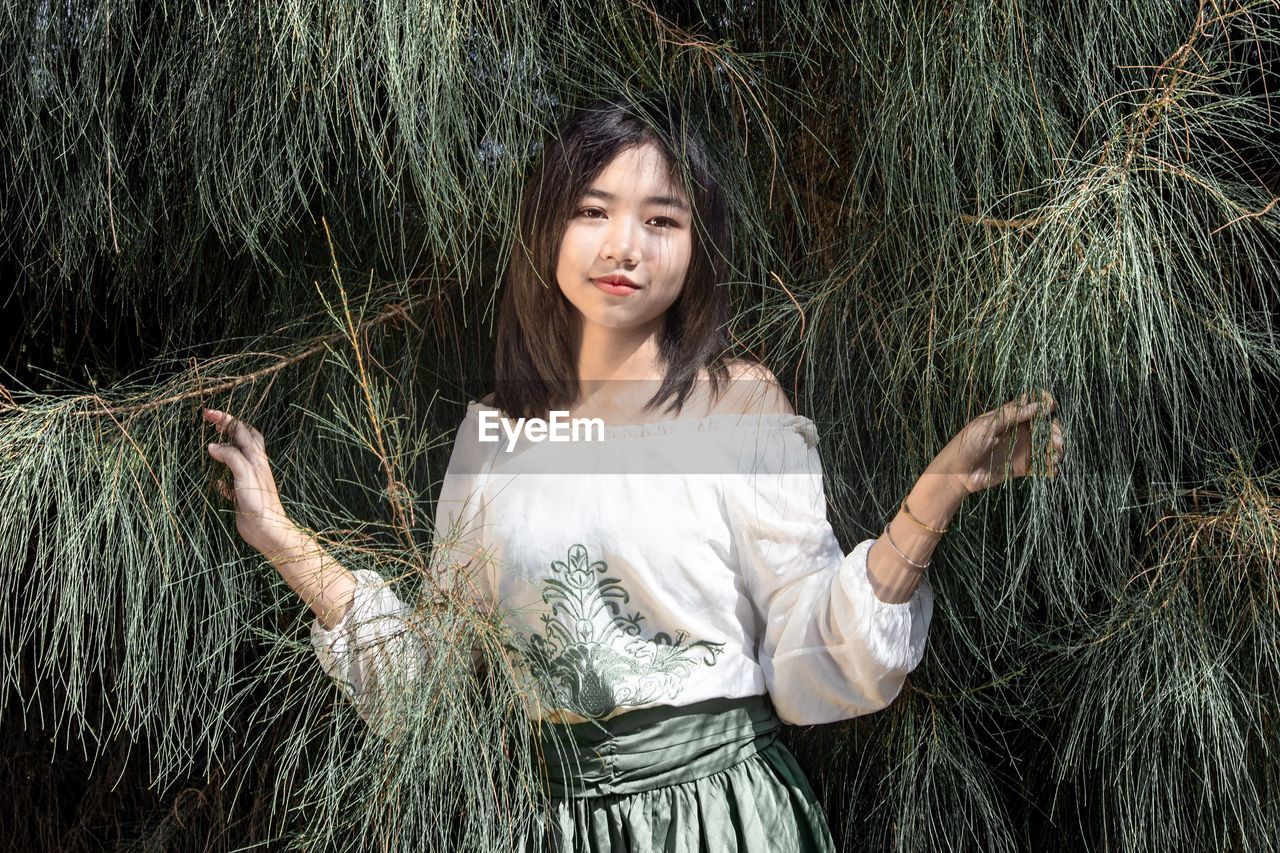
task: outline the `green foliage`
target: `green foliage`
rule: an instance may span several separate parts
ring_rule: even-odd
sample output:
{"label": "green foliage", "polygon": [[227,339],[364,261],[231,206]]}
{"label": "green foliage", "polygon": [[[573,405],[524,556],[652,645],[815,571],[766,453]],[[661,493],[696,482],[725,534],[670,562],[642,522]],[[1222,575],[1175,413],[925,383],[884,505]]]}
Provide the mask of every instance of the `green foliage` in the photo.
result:
{"label": "green foliage", "polygon": [[[14,285],[4,311],[20,321],[0,365],[0,692],[9,844],[16,849],[454,849],[509,850],[541,805],[522,701],[507,665],[501,620],[462,609],[441,588],[431,509],[463,405],[488,391],[494,309],[522,178],[548,132],[574,107],[615,91],[665,90],[703,122],[733,204],[735,340],[767,361],[819,427],[832,517],[845,544],[876,533],[937,450],[969,418],[1031,387],[1051,388],[1068,438],[1064,478],[1021,480],[968,500],[930,569],[938,601],[926,659],[889,710],[850,723],[787,733],[847,850],[1269,850],[1280,831],[1275,735],[1280,694],[1277,411],[1280,151],[1280,16],[1272,0],[1055,2],[667,3],[640,0],[480,3],[35,3],[0,5],[0,261]],[[270,568],[241,545],[214,490],[201,405],[240,413],[264,432],[289,510],[351,568],[374,568],[447,630],[426,631],[436,668],[391,713],[409,724],[392,745],[375,735],[316,665],[305,634],[311,616]],[[457,671],[457,632],[478,638],[488,666],[473,680]]]}

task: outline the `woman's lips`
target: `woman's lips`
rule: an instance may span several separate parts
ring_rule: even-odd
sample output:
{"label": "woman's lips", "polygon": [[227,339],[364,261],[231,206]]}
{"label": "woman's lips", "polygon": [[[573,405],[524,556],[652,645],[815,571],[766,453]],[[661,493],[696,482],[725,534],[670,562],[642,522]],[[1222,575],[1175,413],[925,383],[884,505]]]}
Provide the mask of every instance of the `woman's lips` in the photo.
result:
{"label": "woman's lips", "polygon": [[615,282],[606,278],[604,279],[592,279],[593,284],[599,289],[611,295],[624,296],[635,292],[640,288],[633,286]]}

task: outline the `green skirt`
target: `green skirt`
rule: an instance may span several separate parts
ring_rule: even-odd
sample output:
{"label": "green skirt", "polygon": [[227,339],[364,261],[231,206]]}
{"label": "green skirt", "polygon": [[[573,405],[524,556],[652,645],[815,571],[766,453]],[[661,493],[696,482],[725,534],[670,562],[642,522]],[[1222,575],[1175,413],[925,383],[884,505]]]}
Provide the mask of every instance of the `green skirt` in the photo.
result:
{"label": "green skirt", "polygon": [[767,694],[745,698],[708,700],[685,706],[652,706],[600,721],[540,724],[538,735],[551,801],[550,815],[539,819],[540,830],[522,843],[521,850],[563,853],[730,853],[834,853],[834,843],[822,809],[793,755],[778,738],[781,723]]}

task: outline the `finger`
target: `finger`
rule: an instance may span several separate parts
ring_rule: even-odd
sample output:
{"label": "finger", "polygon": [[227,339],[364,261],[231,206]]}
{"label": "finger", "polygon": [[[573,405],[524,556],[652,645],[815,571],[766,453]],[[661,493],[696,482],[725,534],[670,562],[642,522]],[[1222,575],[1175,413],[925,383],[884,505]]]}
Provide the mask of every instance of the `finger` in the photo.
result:
{"label": "finger", "polygon": [[1016,417],[1019,421],[1026,421],[1038,415],[1050,415],[1056,410],[1056,401],[1047,392],[1043,392],[1042,396],[1035,400],[1025,400],[1027,395],[1023,395],[1023,401],[1018,405]]}
{"label": "finger", "polygon": [[265,459],[265,440],[263,434],[249,423],[236,419],[236,444],[249,455],[257,455]]}
{"label": "finger", "polygon": [[1040,404],[1036,402],[1027,402],[1025,393],[1018,399],[1007,403],[993,411],[996,421],[994,429],[996,433],[1002,433],[1013,426],[1028,421],[1035,413]]}
{"label": "finger", "polygon": [[237,483],[247,485],[253,481],[252,467],[241,451],[234,445],[219,444],[215,442],[208,445],[208,451],[214,459],[226,465],[230,470]]}
{"label": "finger", "polygon": [[227,434],[234,431],[235,421],[234,417],[225,412],[211,409],[202,410],[204,419],[213,425],[220,434]]}
{"label": "finger", "polygon": [[1029,410],[1034,411],[1046,411],[1051,412],[1056,411],[1056,400],[1047,389],[1039,389],[1035,395],[1029,392],[1024,392],[1014,401],[1008,404],[1021,411]]}
{"label": "finger", "polygon": [[258,449],[254,435],[257,431],[253,427],[241,420],[223,411],[219,420],[219,431],[230,437],[233,444],[243,452],[251,452]]}
{"label": "finger", "polygon": [[213,484],[217,492],[225,499],[230,502],[234,503],[234,494],[227,483],[223,480],[218,480]]}

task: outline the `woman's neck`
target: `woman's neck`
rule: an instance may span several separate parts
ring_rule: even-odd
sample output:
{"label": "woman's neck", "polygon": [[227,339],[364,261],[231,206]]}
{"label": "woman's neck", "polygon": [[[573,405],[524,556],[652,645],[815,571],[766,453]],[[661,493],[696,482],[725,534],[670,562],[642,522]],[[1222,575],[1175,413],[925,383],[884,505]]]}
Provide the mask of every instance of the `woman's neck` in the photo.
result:
{"label": "woman's neck", "polygon": [[639,329],[617,329],[588,324],[583,326],[578,357],[579,400],[575,408],[636,414],[656,391],[664,375],[659,352],[659,340],[663,328],[660,320],[648,327]]}
{"label": "woman's neck", "polygon": [[658,342],[663,327],[659,324],[640,329],[615,329],[584,323],[577,361],[579,383],[584,390],[595,390],[603,384],[617,380],[634,380],[661,379],[662,375]]}

